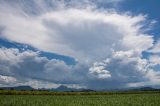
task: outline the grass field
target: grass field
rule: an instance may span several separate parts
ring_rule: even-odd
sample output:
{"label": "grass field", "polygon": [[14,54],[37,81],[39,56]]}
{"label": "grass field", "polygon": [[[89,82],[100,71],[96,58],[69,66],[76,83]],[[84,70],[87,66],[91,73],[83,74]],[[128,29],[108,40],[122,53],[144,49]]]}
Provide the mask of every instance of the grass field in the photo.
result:
{"label": "grass field", "polygon": [[103,95],[99,93],[99,95],[95,94],[85,95],[63,95],[0,95],[0,106],[160,106],[160,93],[153,93],[149,92],[144,93],[145,92],[141,93],[123,93],[112,93]]}

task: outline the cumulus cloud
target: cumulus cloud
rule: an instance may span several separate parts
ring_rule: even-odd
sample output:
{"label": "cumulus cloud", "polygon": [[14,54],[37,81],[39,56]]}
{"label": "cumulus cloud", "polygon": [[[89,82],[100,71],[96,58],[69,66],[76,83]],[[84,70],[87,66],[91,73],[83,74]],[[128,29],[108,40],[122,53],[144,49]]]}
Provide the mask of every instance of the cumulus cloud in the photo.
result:
{"label": "cumulus cloud", "polygon": [[91,74],[97,77],[98,78],[103,78],[101,79],[106,78],[110,78],[111,76],[110,72],[109,71],[105,69],[106,64],[101,62],[100,63],[96,62],[92,65],[94,66],[89,69],[90,74]]}
{"label": "cumulus cloud", "polygon": [[155,42],[157,43],[149,50],[148,51],[148,52],[155,53],[160,53],[160,41],[157,41],[159,42]]}
{"label": "cumulus cloud", "polygon": [[[85,81],[87,77],[86,71],[85,67],[87,67],[88,66],[84,66],[81,68],[82,66],[79,64],[73,67],[74,66],[69,66],[64,63],[64,61],[54,59],[50,60],[49,60],[45,57],[40,57],[38,52],[28,51],[22,51],[22,52],[17,49],[13,48],[8,49],[6,48],[0,48],[0,71],[0,75],[5,76],[9,76],[8,78],[12,79],[10,77],[16,78],[17,82],[18,81],[26,82],[31,81],[29,82],[34,81],[34,82],[39,81],[40,83],[44,81],[45,82],[43,83],[48,82],[56,84],[68,84],[72,85],[77,84],[77,85]],[[85,69],[85,71],[81,70],[82,69]],[[7,78],[6,81],[8,81]]]}
{"label": "cumulus cloud", "polygon": [[61,84],[80,87],[81,86],[89,88],[99,89],[106,88],[112,88],[116,87],[116,88],[120,87],[121,88],[134,86],[141,82],[144,85],[158,85],[158,84],[160,80],[160,73],[153,70],[154,65],[150,64],[150,62],[145,59],[141,59],[137,53],[138,52],[132,51],[126,51],[128,52],[119,51],[113,52],[111,57],[106,59],[105,60],[93,63],[93,65],[79,63],[73,66],[69,66],[64,63],[63,61],[59,60],[54,60],[56,59],[49,60],[45,57],[40,57],[38,53],[39,52],[27,51],[23,51],[21,52],[17,49],[9,48],[11,49],[4,48],[0,48],[0,65],[1,67],[0,72],[1,78],[1,82],[3,82],[3,85],[23,85],[25,84],[33,86],[34,88],[43,87],[55,87]]}
{"label": "cumulus cloud", "polygon": [[[4,76],[8,76],[16,78],[18,80],[22,80],[26,81],[29,79],[46,81],[55,83],[56,84],[74,84],[97,88],[110,87],[110,88],[117,87],[125,87],[133,85],[138,85],[140,82],[145,84],[153,79],[157,82],[159,81],[159,72],[155,72],[152,64],[154,59],[147,60],[142,58],[142,52],[146,51],[153,46],[154,41],[153,36],[145,33],[144,22],[147,22],[147,17],[141,14],[133,16],[133,15],[126,13],[119,13],[114,10],[107,10],[97,8],[94,1],[91,0],[79,2],[77,1],[73,2],[72,0],[67,2],[62,0],[62,1],[53,0],[45,1],[29,0],[23,1],[17,0],[13,3],[7,0],[5,1],[1,1],[0,8],[0,26],[2,27],[0,31],[0,38],[15,42],[29,45],[43,51],[46,51],[72,57],[77,60],[77,64],[73,66],[66,65],[64,61],[55,59],[50,60],[45,57],[40,57],[38,52],[26,51],[21,52],[17,49],[12,49],[0,48],[0,70],[0,74]],[[104,2],[106,1],[100,0],[99,2]],[[112,0],[117,2],[120,0]],[[76,3],[76,7],[72,5]],[[82,8],[82,4],[86,4]]]}
{"label": "cumulus cloud", "polygon": [[160,56],[156,55],[151,55],[149,58],[150,62],[156,64],[156,65],[159,64],[160,66]]}
{"label": "cumulus cloud", "polygon": [[13,49],[1,48],[0,51],[0,63],[1,67],[0,71],[1,77],[1,82],[3,82],[3,85],[23,85],[25,84],[30,85],[36,88],[41,87],[55,87],[61,84],[64,84],[72,86],[81,86],[95,89],[120,87],[121,88],[134,86],[141,82],[141,84],[146,85],[157,85],[160,80],[160,76],[159,72],[155,72],[150,62],[145,59],[141,59],[137,53],[137,52],[132,51],[122,52],[124,51],[119,51],[113,52],[111,57],[106,59],[105,60],[93,63],[93,66],[86,64],[81,64],[79,63],[74,66],[70,66],[66,65],[63,61],[53,59],[49,60],[45,57],[40,57],[38,53],[38,52],[29,51],[25,51],[21,52],[17,49]]}
{"label": "cumulus cloud", "polygon": [[141,33],[141,23],[145,20],[145,16],[141,15],[136,16],[132,16],[125,14],[119,14],[115,12],[99,11],[95,9],[86,8],[80,9],[73,8],[61,9],[45,12],[41,14],[34,16],[24,11],[18,9],[14,7],[7,7],[2,6],[0,12],[1,16],[0,25],[5,27],[1,36],[1,38],[9,39],[9,40],[17,42],[22,43],[28,44],[41,50],[48,51],[68,56],[71,56],[79,60],[83,60],[91,61],[99,59],[106,57],[111,54],[111,49],[118,50],[128,50],[137,49],[141,52],[147,49],[152,46],[153,41],[152,36]]}
{"label": "cumulus cloud", "polygon": [[[89,86],[93,87],[95,86],[99,89],[101,85],[102,86],[106,86],[108,88],[112,88],[113,86],[117,88],[118,87],[129,87],[148,86],[154,86],[159,84],[160,78],[159,72],[154,71],[153,68],[154,68],[153,63],[152,63],[146,59],[143,59],[138,56],[135,56],[138,54],[131,51],[124,52],[122,51],[116,51],[118,52],[113,52],[112,56],[109,58],[100,62],[95,62],[91,68],[90,69],[91,74],[96,75],[99,80],[95,80],[95,79],[90,82],[92,82]],[[103,76],[101,76],[101,73],[103,73]],[[94,86],[93,83],[96,83]],[[97,85],[99,85],[100,86],[96,86]]]}
{"label": "cumulus cloud", "polygon": [[59,86],[61,84],[56,84],[52,82],[43,81],[41,80],[29,79],[25,81],[18,80],[15,78],[11,76],[8,76],[0,75],[0,86],[3,87],[19,86],[24,86],[22,85],[27,86],[25,85],[32,86],[34,88],[55,88]]}
{"label": "cumulus cloud", "polygon": [[6,85],[9,84],[10,86],[11,83],[15,83],[16,81],[16,79],[15,78],[10,76],[6,76],[0,75],[0,86]]}

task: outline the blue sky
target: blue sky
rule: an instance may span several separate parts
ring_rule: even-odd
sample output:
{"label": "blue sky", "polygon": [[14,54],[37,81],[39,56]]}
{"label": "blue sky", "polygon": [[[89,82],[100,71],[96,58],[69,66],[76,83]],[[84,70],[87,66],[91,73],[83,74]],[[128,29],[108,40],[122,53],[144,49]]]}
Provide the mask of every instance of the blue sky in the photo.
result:
{"label": "blue sky", "polygon": [[35,88],[53,88],[62,84],[70,87],[98,89],[109,89],[148,86],[155,87],[160,87],[160,35],[160,16],[158,13],[160,0],[143,0],[139,1],[133,0],[84,0],[80,1],[76,0],[23,0],[0,0],[0,86],[8,86],[29,85]]}
{"label": "blue sky", "polygon": [[138,13],[146,14],[148,18],[148,19],[152,20],[156,20],[157,22],[153,28],[154,29],[149,32],[154,35],[156,41],[157,40],[159,39],[159,35],[160,31],[159,32],[160,26],[159,22],[160,18],[160,17],[159,13],[158,15],[157,12],[160,8],[159,5],[160,1],[158,0],[146,0],[148,1],[144,0],[138,1],[132,0],[128,0],[128,2],[124,2],[120,5],[119,9],[123,11],[130,11],[134,14],[140,14]]}

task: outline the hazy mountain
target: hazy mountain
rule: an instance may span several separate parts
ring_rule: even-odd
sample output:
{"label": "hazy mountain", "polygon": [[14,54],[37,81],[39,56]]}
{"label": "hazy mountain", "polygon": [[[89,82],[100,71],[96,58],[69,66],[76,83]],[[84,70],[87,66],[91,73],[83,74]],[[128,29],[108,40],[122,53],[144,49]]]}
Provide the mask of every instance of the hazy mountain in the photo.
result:
{"label": "hazy mountain", "polygon": [[156,90],[160,90],[160,89],[158,89],[150,87],[142,87],[138,88],[133,88],[129,90],[140,91],[151,91]]}
{"label": "hazy mountain", "polygon": [[48,89],[45,88],[35,89],[29,86],[23,86],[9,87],[0,87],[0,89],[7,90],[41,90],[56,91],[73,91],[88,92],[93,92],[98,91],[102,92],[115,91],[147,91],[160,90],[160,89],[158,89],[150,87],[142,87],[132,88],[118,89],[110,89],[96,90],[81,88],[77,89],[79,88],[70,88],[66,86],[62,85],[56,88]]}
{"label": "hazy mountain", "polygon": [[66,86],[62,85],[58,87],[54,90],[59,91],[68,91],[77,90],[73,88],[69,88]]}
{"label": "hazy mountain", "polygon": [[0,87],[0,89],[7,90],[34,90],[32,87],[28,86],[17,86],[15,87]]}

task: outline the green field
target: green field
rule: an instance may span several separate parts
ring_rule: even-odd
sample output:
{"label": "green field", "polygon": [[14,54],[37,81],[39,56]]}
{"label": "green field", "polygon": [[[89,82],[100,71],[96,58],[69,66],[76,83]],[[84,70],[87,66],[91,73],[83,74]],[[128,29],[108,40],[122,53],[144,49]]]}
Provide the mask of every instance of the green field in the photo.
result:
{"label": "green field", "polygon": [[[37,95],[30,94],[22,95],[24,94],[19,95],[19,94],[12,95],[8,94],[8,95],[1,94],[0,97],[0,106],[160,106],[160,93],[150,92],[136,93],[136,91],[134,95],[134,93],[109,93],[103,94],[105,93],[100,93],[94,94],[96,93],[89,93],[91,94],[86,93],[86,95],[83,95],[79,93],[74,93],[71,95],[67,95],[67,92],[65,95],[61,95],[64,93],[61,93],[54,95],[54,92],[53,95],[42,95],[37,94]],[[20,90],[19,92],[21,92]],[[71,93],[70,91],[69,93]]]}

